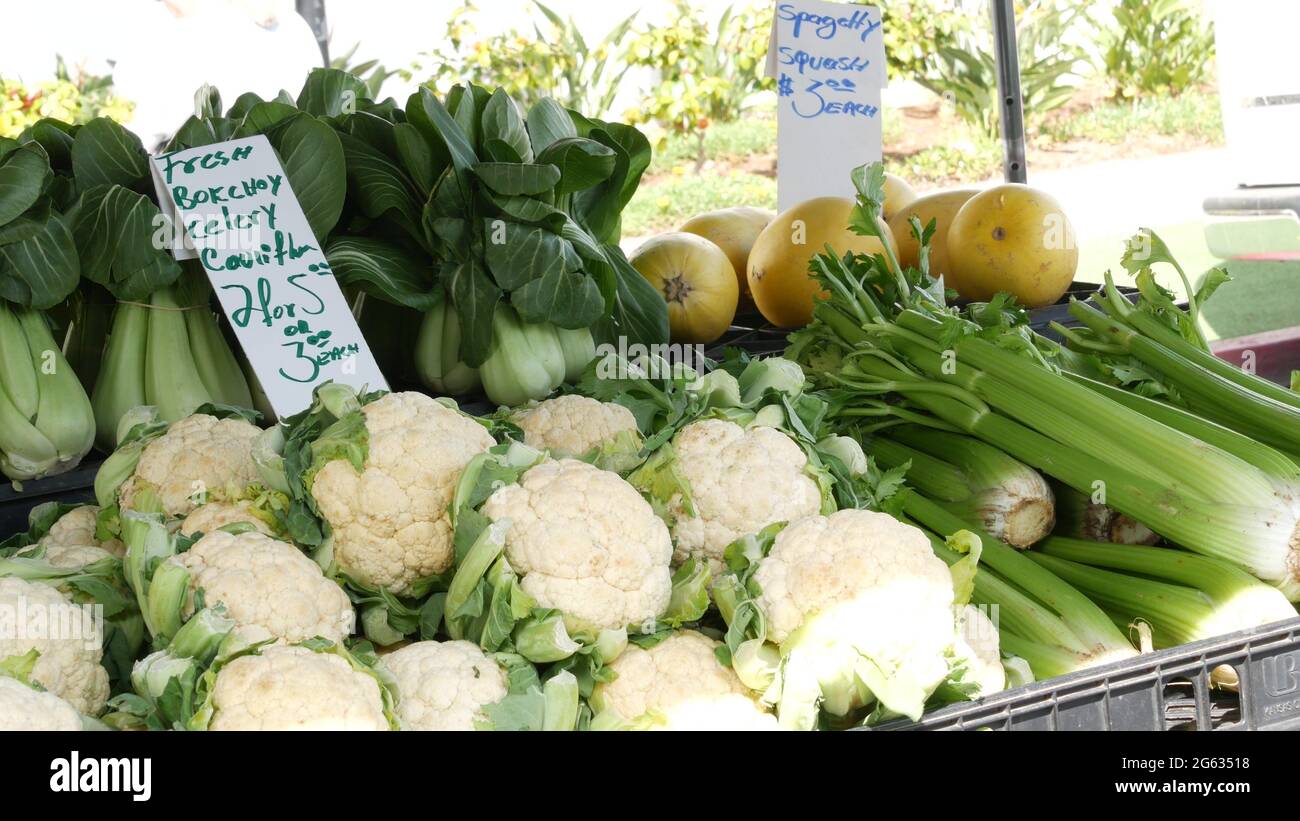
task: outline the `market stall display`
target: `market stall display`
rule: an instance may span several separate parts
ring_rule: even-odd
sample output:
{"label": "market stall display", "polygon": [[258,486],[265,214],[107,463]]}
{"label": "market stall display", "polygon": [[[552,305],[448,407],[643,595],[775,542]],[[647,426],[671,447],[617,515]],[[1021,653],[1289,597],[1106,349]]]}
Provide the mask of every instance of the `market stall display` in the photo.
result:
{"label": "market stall display", "polygon": [[[854,198],[818,197],[774,215],[755,208],[702,214],[626,256],[619,244],[621,215],[650,160],[650,142],[633,126],[596,119],[545,98],[525,108],[504,91],[463,83],[442,98],[423,87],[404,104],[376,99],[351,73],[314,70],[296,98],[222,100],[210,89],[168,148],[187,149],[262,134],[274,149],[393,390],[321,382],[309,406],[277,418],[218,312],[200,264],[177,262],[147,231],[160,211],[143,146],[123,127],[102,118],[77,127],[42,119],[0,150],[0,397],[2,468],[20,483],[73,470],[95,440],[108,456],[94,474],[94,498],[28,504],[26,526],[0,535],[0,589],[7,602],[103,606],[106,621],[91,648],[0,641],[0,725],[89,726],[119,730],[328,729],[840,729],[926,723],[1025,684],[1143,665],[1155,652],[1295,621],[1300,582],[1300,395],[1214,356],[1197,319],[1225,275],[1214,270],[1197,290],[1156,233],[1142,229],[1119,264],[1137,277],[1133,294],[1107,283],[1066,306],[1049,328],[1026,310],[1057,304],[1073,288],[1078,256],[1069,219],[1051,195],[1020,183],[920,196],[877,162],[853,171]],[[44,313],[76,292],[68,336],[77,355],[66,361]],[[749,300],[773,330],[754,346],[734,334]],[[1211,685],[1226,691],[1252,682],[1210,669]],[[1185,306],[1159,280],[1171,272],[1185,285]]]}

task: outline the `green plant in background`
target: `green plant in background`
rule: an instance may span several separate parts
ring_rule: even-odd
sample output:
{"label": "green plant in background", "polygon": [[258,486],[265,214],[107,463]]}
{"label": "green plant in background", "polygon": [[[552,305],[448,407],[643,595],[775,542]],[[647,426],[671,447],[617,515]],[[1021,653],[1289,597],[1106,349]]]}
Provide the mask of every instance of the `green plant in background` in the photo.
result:
{"label": "green plant in background", "polygon": [[425,76],[424,84],[445,95],[454,85],[467,80],[490,88],[501,87],[527,108],[546,96],[570,108],[601,116],[609,111],[629,66],[621,59],[620,48],[630,31],[636,12],[611,29],[600,42],[589,46],[573,17],[563,18],[540,2],[533,1],[546,25],[534,24],[532,34],[514,29],[482,39],[475,39],[476,27],[470,17],[480,10],[468,0],[449,17],[442,46],[426,54],[429,65],[417,64],[410,76]]}
{"label": "green plant in background", "polygon": [[[1072,29],[1089,21],[1082,11],[1051,0],[1029,3],[1018,16],[1017,39],[1020,53],[1021,83],[1024,110],[1027,117],[1039,119],[1064,105],[1076,90],[1070,79],[1087,59],[1084,49],[1069,42],[1068,35]],[[999,105],[995,59],[988,32],[966,32],[959,37],[957,45],[940,47],[933,55],[925,76],[918,79],[922,84],[951,103],[960,117],[988,137],[997,137]]]}
{"label": "green plant in background", "polygon": [[1119,145],[1139,135],[1156,135],[1182,138],[1210,144],[1221,144],[1224,138],[1221,107],[1217,94],[1190,90],[1176,97],[1154,96],[1136,98],[1130,101],[1108,101],[1089,108],[1049,119],[1038,129],[1038,133],[1058,143],[1079,139]]}
{"label": "green plant in background", "polygon": [[27,127],[44,118],[52,118],[71,124],[82,124],[100,116],[108,117],[118,122],[130,122],[135,104],[115,95],[112,77],[87,74],[79,70],[73,73],[61,57],[57,57],[55,79],[30,87],[15,80],[0,79],[0,137],[15,138]]}
{"label": "green plant in background", "polygon": [[1114,25],[1108,34],[1103,55],[1105,69],[1116,99],[1132,99],[1143,94],[1177,95],[1200,84],[1205,79],[1208,66],[1214,55],[1213,26],[1201,18],[1200,3],[1192,0],[1119,0],[1113,9]]}
{"label": "green plant in background", "polygon": [[938,187],[986,179],[997,175],[1002,168],[1003,158],[1000,142],[979,133],[972,133],[969,141],[958,140],[951,144],[934,145],[890,163],[891,169],[915,186],[921,188]]}
{"label": "green plant in background", "polygon": [[655,185],[643,188],[629,204],[623,215],[625,236],[644,236],[663,231],[674,230],[689,218],[714,209],[742,206],[776,209],[776,181],[770,177],[733,170],[725,173],[684,174],[667,176]]}
{"label": "green plant in background", "polygon": [[674,19],[670,24],[646,27],[630,45],[627,56],[628,64],[657,70],[660,81],[640,110],[626,112],[624,116],[634,121],[656,120],[668,134],[691,135],[696,143],[695,161],[697,171],[706,161],[705,139],[711,125],[738,120],[754,93],[774,87],[772,80],[763,75],[773,11],[769,4],[756,4],[740,8],[729,6],[715,25],[710,26],[688,0],[675,0]]}
{"label": "green plant in background", "polygon": [[970,31],[970,22],[959,0],[896,0],[882,4],[874,0],[856,0],[859,4],[880,5],[883,14],[886,61],[890,79],[918,79],[924,75],[929,56],[941,48],[957,45],[959,36]]}
{"label": "green plant in background", "polygon": [[329,67],[346,71],[361,80],[365,85],[371,98],[376,99],[381,99],[380,92],[384,84],[390,77],[399,76],[404,72],[400,70],[389,70],[376,59],[353,63],[353,59],[360,46],[359,41],[344,54],[331,60]]}

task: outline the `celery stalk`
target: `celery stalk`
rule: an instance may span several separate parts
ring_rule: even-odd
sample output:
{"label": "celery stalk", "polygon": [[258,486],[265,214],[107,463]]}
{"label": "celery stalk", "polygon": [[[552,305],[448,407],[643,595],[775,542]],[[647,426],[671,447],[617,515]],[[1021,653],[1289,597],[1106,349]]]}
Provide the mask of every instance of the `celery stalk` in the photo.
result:
{"label": "celery stalk", "polygon": [[993,536],[1016,547],[1028,547],[1050,533],[1054,515],[1053,492],[1037,472],[992,446],[972,437],[910,426],[899,426],[863,442],[864,450],[882,466],[891,468],[910,463],[907,474],[909,483],[963,519],[978,523]]}
{"label": "celery stalk", "polygon": [[[1288,450],[1300,450],[1300,407],[1264,394],[1213,371],[1191,358],[1192,348],[1185,344],[1177,348],[1169,348],[1127,327],[1085,304],[1077,302],[1070,306],[1071,315],[1108,340],[1122,345],[1129,353],[1173,382],[1194,410],[1229,423],[1233,429]],[[1201,352],[1201,359],[1214,356]],[[1142,315],[1135,311],[1133,317]]]}
{"label": "celery stalk", "polygon": [[899,495],[903,512],[927,528],[944,536],[965,528],[980,536],[983,545],[981,573],[986,566],[1032,596],[1064,620],[1090,653],[1111,653],[1131,649],[1127,642],[1102,611],[1084,595],[1056,576],[1040,567],[1019,551],[991,537],[957,518],[932,501],[911,490],[904,490]]}
{"label": "celery stalk", "polygon": [[1081,493],[1066,485],[1053,481],[1052,486],[1055,502],[1056,522],[1053,532],[1057,535],[1120,544],[1154,544],[1160,537],[1143,524],[1105,504],[1095,503],[1090,495]]}
{"label": "celery stalk", "polygon": [[[1250,373],[1190,344],[1173,330],[1141,311],[1128,306],[1127,300],[1120,299],[1126,307],[1121,316],[1108,311],[1112,318],[1123,321],[1154,342],[1178,353],[1203,370],[1248,389],[1253,392],[1300,410],[1300,394]],[[1110,303],[1103,303],[1103,307],[1111,307]]]}
{"label": "celery stalk", "polygon": [[1205,419],[1179,407],[1074,374],[1066,374],[1069,378],[1097,392],[1146,416],[1230,453],[1240,458],[1279,480],[1300,482],[1300,465],[1293,456],[1257,441],[1226,426]]}
{"label": "celery stalk", "polygon": [[[1237,630],[1293,618],[1295,610],[1282,593],[1228,562],[1171,548],[1110,545],[1075,539],[1051,538],[1041,545],[1041,555],[1126,574],[1141,574],[1138,586],[1152,579],[1161,579],[1194,591],[1213,606],[1208,616],[1191,624],[1191,640],[1216,636]],[[1157,628],[1168,630],[1171,626],[1149,618]],[[1121,591],[1133,588],[1129,585],[1108,588]],[[1126,601],[1128,607],[1136,607],[1136,602]],[[1190,621],[1193,614],[1190,610],[1185,616]]]}

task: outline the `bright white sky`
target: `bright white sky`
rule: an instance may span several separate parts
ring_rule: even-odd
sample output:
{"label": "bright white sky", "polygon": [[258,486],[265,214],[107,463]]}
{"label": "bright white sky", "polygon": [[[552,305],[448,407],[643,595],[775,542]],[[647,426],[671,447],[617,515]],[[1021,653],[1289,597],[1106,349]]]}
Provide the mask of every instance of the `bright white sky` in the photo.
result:
{"label": "bright white sky", "polygon": [[[0,0],[5,18],[4,46],[0,50],[0,75],[36,83],[53,75],[56,55],[62,55],[69,65],[83,65],[92,73],[108,73],[110,62],[120,94],[138,104],[131,127],[147,140],[171,133],[192,111],[192,94],[204,81],[218,86],[227,102],[248,89],[268,98],[284,88],[296,94],[308,69],[320,64],[319,50],[306,23],[296,13],[290,0]],[[420,53],[436,45],[444,33],[447,18],[460,0],[325,0],[332,35],[331,54],[337,57],[359,42],[355,61],[376,58],[389,68],[408,67]],[[663,19],[672,5],[668,0],[550,0],[548,6],[562,15],[574,15],[588,40],[598,40],[615,24],[640,7],[646,19]],[[531,26],[531,0],[478,0],[474,19],[480,34]],[[712,18],[720,14],[730,0],[695,0]],[[383,91],[402,99],[410,90],[395,79]],[[43,32],[42,36],[11,37],[10,32]]]}

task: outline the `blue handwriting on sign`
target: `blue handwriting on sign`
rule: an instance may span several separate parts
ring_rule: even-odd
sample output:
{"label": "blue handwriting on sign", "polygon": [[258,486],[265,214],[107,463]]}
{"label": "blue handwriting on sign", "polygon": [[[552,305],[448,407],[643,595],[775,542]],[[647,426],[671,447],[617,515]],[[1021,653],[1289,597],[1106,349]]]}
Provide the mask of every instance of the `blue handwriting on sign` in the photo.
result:
{"label": "blue handwriting on sign", "polygon": [[872,62],[866,57],[843,56],[835,57],[813,55],[801,49],[797,50],[783,46],[778,49],[781,65],[796,66],[799,74],[804,76],[805,70],[822,71],[837,71],[851,73],[864,73]]}
{"label": "blue handwriting on sign", "polygon": [[[827,99],[831,97],[853,95],[859,88],[850,78],[832,79],[823,80],[812,80],[804,91],[805,95],[812,97],[814,101],[811,105],[800,106],[800,100],[791,100],[791,110],[798,116],[805,119],[811,119],[825,115],[838,115],[875,117],[878,112],[878,107],[870,104],[841,99]],[[790,78],[783,74],[779,84],[783,89]]]}
{"label": "blue handwriting on sign", "polygon": [[861,42],[866,42],[869,35],[881,28],[881,20],[872,21],[868,12],[861,10],[855,11],[846,17],[836,17],[832,15],[822,15],[796,9],[795,5],[790,3],[782,3],[777,6],[778,19],[793,23],[792,35],[798,39],[805,24],[813,28],[815,36],[823,40],[833,39],[841,29],[857,32]]}

